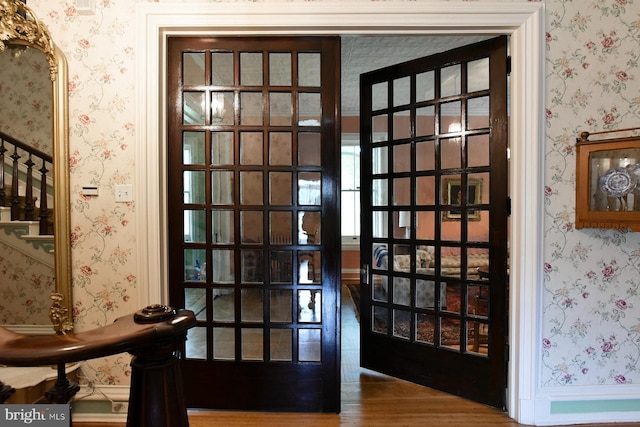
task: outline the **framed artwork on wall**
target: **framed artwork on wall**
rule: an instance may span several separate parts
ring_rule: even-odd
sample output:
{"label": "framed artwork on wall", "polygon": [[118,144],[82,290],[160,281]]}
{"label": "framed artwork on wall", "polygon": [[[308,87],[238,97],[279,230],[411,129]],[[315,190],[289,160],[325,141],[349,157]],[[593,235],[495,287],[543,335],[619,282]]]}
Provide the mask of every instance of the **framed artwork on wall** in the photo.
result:
{"label": "framed artwork on wall", "polygon": [[[443,201],[443,205],[454,205],[451,209],[443,211],[443,221],[460,221],[462,218],[462,210],[454,206],[482,204],[482,189],[483,179],[471,178],[467,180],[468,186],[466,202],[461,200],[462,194],[462,184],[460,178],[444,178],[442,187]],[[468,209],[468,221],[480,221],[482,212],[478,209]]]}

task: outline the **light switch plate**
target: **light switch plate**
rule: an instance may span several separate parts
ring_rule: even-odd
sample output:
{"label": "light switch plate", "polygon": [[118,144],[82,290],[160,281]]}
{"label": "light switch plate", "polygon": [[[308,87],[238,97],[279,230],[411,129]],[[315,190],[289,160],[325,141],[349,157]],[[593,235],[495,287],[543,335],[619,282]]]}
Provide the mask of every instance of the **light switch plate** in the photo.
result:
{"label": "light switch plate", "polygon": [[115,202],[125,203],[133,201],[132,188],[132,184],[115,184]]}

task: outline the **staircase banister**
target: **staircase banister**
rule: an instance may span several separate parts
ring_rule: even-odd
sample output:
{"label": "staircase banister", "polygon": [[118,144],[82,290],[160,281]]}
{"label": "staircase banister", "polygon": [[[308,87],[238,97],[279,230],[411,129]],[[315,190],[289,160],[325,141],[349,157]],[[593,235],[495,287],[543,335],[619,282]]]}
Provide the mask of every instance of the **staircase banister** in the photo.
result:
{"label": "staircase banister", "polygon": [[41,158],[49,163],[53,163],[53,159],[52,155],[43,152],[33,147],[26,143],[20,141],[10,136],[5,133],[0,131],[0,139],[1,139],[25,151],[34,155],[39,158]]}

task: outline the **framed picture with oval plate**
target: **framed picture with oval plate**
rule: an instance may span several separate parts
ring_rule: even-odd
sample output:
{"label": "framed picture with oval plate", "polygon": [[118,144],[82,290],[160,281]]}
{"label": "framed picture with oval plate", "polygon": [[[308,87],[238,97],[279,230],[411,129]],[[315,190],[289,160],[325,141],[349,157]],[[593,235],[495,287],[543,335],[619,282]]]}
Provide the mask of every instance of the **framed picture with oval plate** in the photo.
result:
{"label": "framed picture with oval plate", "polygon": [[577,140],[576,189],[576,208],[575,229],[596,228],[630,229],[634,231],[640,231],[640,136],[588,140],[591,135],[601,135],[606,133],[637,130],[636,128],[615,131],[593,132],[595,133],[582,132]]}

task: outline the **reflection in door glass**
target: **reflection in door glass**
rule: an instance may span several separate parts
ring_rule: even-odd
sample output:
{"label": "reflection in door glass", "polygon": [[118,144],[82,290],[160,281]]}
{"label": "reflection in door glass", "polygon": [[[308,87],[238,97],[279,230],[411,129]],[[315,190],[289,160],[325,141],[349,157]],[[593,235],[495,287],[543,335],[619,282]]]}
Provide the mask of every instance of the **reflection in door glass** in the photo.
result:
{"label": "reflection in door glass", "polygon": [[298,290],[298,301],[299,305],[298,310],[298,321],[306,323],[320,323],[322,319],[321,317],[322,309],[321,305],[322,293],[320,290]]}
{"label": "reflection in door glass", "polygon": [[270,359],[274,361],[293,361],[293,331],[290,329],[271,329],[270,334]]}
{"label": "reflection in door glass", "polygon": [[321,362],[321,329],[298,329],[298,345],[299,359],[300,361],[315,362]]}
{"label": "reflection in door glass", "polygon": [[298,53],[298,86],[316,87],[320,87],[320,74],[316,71],[320,69],[321,63],[321,57],[320,53]]}
{"label": "reflection in door glass", "polygon": [[183,52],[183,85],[205,85],[204,52]]}
{"label": "reflection in door glass", "polygon": [[263,328],[241,328],[241,350],[242,360],[254,360],[258,361],[263,360],[263,350],[264,346],[263,337]]}
{"label": "reflection in door glass", "polygon": [[321,205],[321,173],[317,172],[302,172],[299,174],[298,185],[298,204],[303,205]]}
{"label": "reflection in door glass", "polygon": [[233,328],[217,327],[213,327],[213,356],[214,360],[235,360],[235,334]]}

